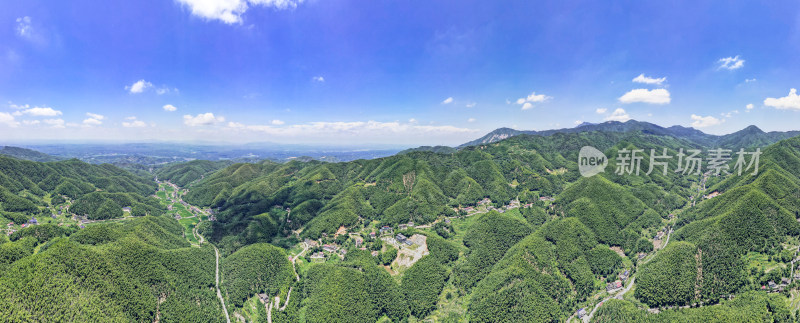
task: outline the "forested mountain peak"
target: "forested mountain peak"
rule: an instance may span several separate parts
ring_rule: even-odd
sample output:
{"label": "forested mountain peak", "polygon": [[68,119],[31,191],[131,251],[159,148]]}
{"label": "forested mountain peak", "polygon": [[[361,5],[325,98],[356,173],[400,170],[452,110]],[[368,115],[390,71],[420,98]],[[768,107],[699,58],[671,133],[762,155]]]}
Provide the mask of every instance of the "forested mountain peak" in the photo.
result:
{"label": "forested mountain peak", "polygon": [[766,146],[775,142],[798,135],[800,132],[794,131],[783,132],[775,131],[767,133],[754,126],[750,126],[742,130],[727,135],[716,135],[708,134],[694,128],[675,125],[666,128],[652,123],[633,120],[623,122],[617,121],[609,121],[597,124],[582,124],[573,128],[568,128],[538,131],[517,130],[509,128],[499,128],[482,137],[470,142],[460,145],[459,148],[496,142],[511,137],[523,134],[545,136],[563,133],[574,133],[598,131],[603,132],[620,132],[624,133],[637,132],[648,134],[668,136],[689,141],[695,144],[708,148],[737,148],[761,146]]}
{"label": "forested mountain peak", "polygon": [[63,159],[58,157],[49,155],[38,151],[24,148],[9,146],[3,146],[0,150],[0,155],[3,155],[20,159],[34,161],[42,162],[57,161]]}

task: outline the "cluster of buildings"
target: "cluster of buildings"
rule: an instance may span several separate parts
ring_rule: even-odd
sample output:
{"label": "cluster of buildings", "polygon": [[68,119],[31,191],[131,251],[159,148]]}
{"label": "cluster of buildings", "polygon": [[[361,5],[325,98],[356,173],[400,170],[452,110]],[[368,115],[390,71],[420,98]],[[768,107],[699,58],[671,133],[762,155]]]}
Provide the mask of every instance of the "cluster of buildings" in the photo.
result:
{"label": "cluster of buildings", "polygon": [[[394,228],[390,226],[382,226],[378,231],[381,236],[383,235],[392,234],[394,233]],[[398,225],[398,230],[404,230],[416,227],[413,221],[410,221],[410,222]],[[371,238],[375,238],[376,236],[375,232],[371,232],[370,235]]]}
{"label": "cluster of buildings", "polygon": [[[314,253],[309,257],[312,262],[324,262],[326,258],[325,252],[333,255],[338,254],[343,257],[347,252],[347,250],[338,246],[334,244],[326,244],[322,246],[323,251],[319,251]],[[318,246],[318,242],[307,238],[304,242],[310,247],[314,247]]]}
{"label": "cluster of buildings", "polygon": [[[498,212],[503,213],[507,210],[518,208],[529,208],[533,206],[533,203],[521,204],[520,200],[513,200],[509,202],[509,204],[498,208],[492,205],[492,200],[488,198],[485,198],[478,202],[477,203],[477,207],[485,206],[486,210],[490,211],[494,210]],[[455,212],[464,211],[467,215],[471,215],[479,211],[475,207],[467,206],[468,207],[454,208]],[[541,201],[553,201],[556,199],[551,197],[546,196],[538,198]]]}
{"label": "cluster of buildings", "polygon": [[414,244],[413,241],[409,240],[407,237],[402,234],[397,234],[395,237],[395,239],[398,243],[403,244],[410,246]]}
{"label": "cluster of buildings", "polygon": [[409,228],[414,228],[415,226],[413,221],[411,221],[406,224],[399,224],[398,226],[399,230],[405,230]]}
{"label": "cluster of buildings", "polygon": [[767,290],[770,292],[783,292],[784,288],[788,286],[791,281],[789,278],[783,277],[785,278],[781,278],[781,282],[782,283],[778,284],[773,281],[769,281],[766,285],[762,285],[761,289],[763,290]]}
{"label": "cluster of buildings", "polygon": [[621,280],[616,280],[616,281],[608,283],[606,289],[606,291],[610,293],[616,291],[623,288],[623,284]]}

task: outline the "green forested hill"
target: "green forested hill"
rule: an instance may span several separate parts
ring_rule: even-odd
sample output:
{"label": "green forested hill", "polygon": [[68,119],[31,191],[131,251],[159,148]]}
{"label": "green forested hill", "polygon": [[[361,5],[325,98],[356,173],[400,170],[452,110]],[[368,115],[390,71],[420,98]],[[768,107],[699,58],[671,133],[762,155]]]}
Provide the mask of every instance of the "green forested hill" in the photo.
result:
{"label": "green forested hill", "polygon": [[159,169],[155,172],[156,176],[161,180],[169,181],[179,186],[184,187],[195,181],[203,178],[222,168],[230,165],[234,162],[228,161],[217,161],[195,160],[190,162],[173,164]]}
{"label": "green forested hill", "polygon": [[[594,291],[594,275],[606,274],[606,270],[613,272],[619,268],[619,256],[615,253],[597,253],[592,250],[609,250],[607,246],[598,245],[595,235],[575,217],[550,221],[507,251],[503,258],[492,267],[491,273],[476,286],[469,309],[472,318],[478,321],[514,321],[522,317],[528,318],[532,321],[561,321],[568,318],[577,302],[586,298]],[[601,269],[593,265],[600,262],[612,265]]]}
{"label": "green forested hill", "polygon": [[719,147],[731,149],[759,147],[763,147],[794,136],[800,135],[800,131],[772,132],[765,132],[755,126],[751,126],[736,132],[724,135],[716,135],[708,134],[696,129],[679,126],[663,127],[652,123],[633,120],[623,122],[611,121],[595,124],[586,123],[575,127],[540,131],[524,131],[507,128],[499,128],[475,140],[462,144],[460,148],[497,142],[509,138],[520,135],[526,135],[549,136],[559,134],[569,134],[573,133],[598,132],[639,133],[670,137],[687,141],[699,146],[710,147]]}
{"label": "green forested hill", "polygon": [[19,159],[33,161],[42,162],[46,162],[62,160],[62,158],[50,155],[37,151],[18,147],[8,146],[3,146],[0,150],[0,155],[3,155]]}
{"label": "green forested hill", "polygon": [[55,206],[64,206],[65,198],[74,201],[68,211],[78,215],[85,215],[91,219],[101,219],[122,217],[122,207],[131,207],[131,215],[160,214],[165,211],[156,199],[147,197],[155,191],[155,183],[108,164],[93,165],[75,160],[41,163],[0,156],[0,215],[11,221],[21,223],[34,216],[50,216],[51,212],[55,214]]}
{"label": "green forested hill", "polygon": [[121,224],[100,224],[90,225],[91,230],[83,230],[68,237],[60,236],[38,241],[38,252],[14,262],[0,275],[0,316],[10,321],[152,321],[158,318],[165,321],[219,322],[223,313],[212,289],[214,285],[214,250],[210,247],[192,249],[181,235],[183,229],[172,219],[160,217],[144,217]]}
{"label": "green forested hill", "polygon": [[[271,219],[282,226],[281,231],[304,228],[303,236],[317,238],[323,233],[332,234],[341,226],[352,227],[374,220],[390,225],[412,221],[417,224],[426,224],[444,216],[456,216],[454,208],[473,206],[483,198],[490,198],[495,205],[504,205],[513,199],[522,198],[522,202],[533,202],[531,191],[538,196],[556,196],[569,183],[577,180],[577,153],[583,145],[592,145],[612,153],[621,147],[635,146],[644,148],[667,147],[674,151],[681,147],[693,147],[690,143],[669,137],[651,135],[597,132],[576,134],[556,134],[548,137],[532,136],[518,136],[500,143],[463,149],[454,154],[440,154],[428,152],[413,152],[375,160],[359,160],[345,163],[299,162],[295,161],[283,164],[268,162],[256,164],[236,164],[220,170],[196,183],[185,199],[195,204],[219,208],[218,220],[213,227],[213,238],[219,240],[226,236],[239,236],[256,216],[275,206],[292,209],[287,219],[277,218]],[[635,195],[659,201],[651,207],[659,212],[682,205],[689,181],[677,181],[674,175],[666,176],[655,174],[632,183],[625,176],[609,177],[631,187],[638,187]],[[627,219],[614,225],[620,231],[645,211],[640,204],[635,214],[626,214]],[[602,241],[618,244],[620,238],[603,236]]]}
{"label": "green forested hill", "polygon": [[[43,163],[0,157],[0,215],[16,222],[49,212],[56,206],[69,206],[69,211],[100,220],[120,218],[122,207],[132,206],[131,215],[150,215],[76,226],[45,224],[23,228],[0,241],[0,316],[19,321],[225,321],[215,286],[215,249],[207,244],[190,245],[185,236],[197,232],[219,248],[220,292],[232,320],[286,322],[398,322],[422,320],[438,322],[564,322],[585,307],[595,321],[784,321],[796,319],[799,306],[795,264],[800,242],[800,138],[785,139],[762,149],[758,174],[686,175],[675,171],[677,160],[669,160],[666,174],[658,166],[648,175],[650,148],[676,155],[679,150],[717,148],[665,134],[637,132],[585,132],[516,136],[494,143],[467,147],[454,152],[412,151],[385,158],[337,163],[291,161],[230,164],[200,161],[178,164],[159,170],[158,177],[187,187],[186,203],[213,210],[213,214],[196,211],[196,218],[171,219],[157,199],[149,197],[157,188],[151,181],[109,165],[90,165],[73,160]],[[598,148],[610,159],[606,172],[586,179],[578,174],[578,150],[587,144]],[[621,149],[644,149],[640,174],[616,175],[616,156]],[[748,134],[759,134],[752,129],[738,142],[761,143]],[[614,287],[624,278],[630,289]],[[176,198],[171,188],[160,197]]]}

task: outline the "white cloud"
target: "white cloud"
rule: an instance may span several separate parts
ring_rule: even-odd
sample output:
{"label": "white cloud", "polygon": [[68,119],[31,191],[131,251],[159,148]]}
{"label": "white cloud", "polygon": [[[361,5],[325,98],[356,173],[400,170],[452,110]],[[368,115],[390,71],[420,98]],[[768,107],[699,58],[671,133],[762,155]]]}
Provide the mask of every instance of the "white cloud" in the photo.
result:
{"label": "white cloud", "polygon": [[605,108],[597,108],[596,111],[597,114],[603,114],[607,112],[607,109]]}
{"label": "white cloud", "polygon": [[532,92],[527,98],[527,102],[544,102],[550,99],[552,98],[548,96],[543,94],[538,94],[538,95],[534,92]]}
{"label": "white cloud", "polygon": [[733,118],[731,117],[735,114],[739,114],[739,111],[737,110],[733,110],[729,112],[724,112],[720,113],[720,115],[726,118]]}
{"label": "white cloud", "polygon": [[4,124],[10,127],[16,127],[20,124],[15,119],[15,118],[12,114],[4,112],[0,112],[0,124]]}
{"label": "white cloud", "polygon": [[276,120],[272,120],[271,123],[273,125],[283,125],[285,122],[281,120],[275,119]]}
{"label": "white cloud", "polygon": [[734,57],[728,57],[719,59],[716,63],[719,63],[718,69],[736,70],[744,66],[745,60],[739,58],[739,55],[738,55]]}
{"label": "white cloud", "polygon": [[575,125],[579,125],[584,122],[581,120],[575,120],[574,123]]}
{"label": "white cloud", "polygon": [[[50,117],[62,115],[62,112],[45,106],[45,107],[24,108],[20,110],[13,112],[13,115],[18,116],[27,115],[37,117]],[[29,107],[26,104],[25,107]]]}
{"label": "white cloud", "polygon": [[20,17],[16,19],[17,24],[16,29],[17,34],[22,37],[28,38],[32,36],[32,32],[31,19],[29,16],[23,16],[25,17]]}
{"label": "white cloud", "polygon": [[103,115],[92,113],[86,113],[87,116],[91,118],[99,120],[103,120],[105,117]]}
{"label": "white cloud", "polygon": [[787,96],[778,98],[766,98],[764,101],[764,105],[772,107],[779,109],[785,109],[800,110],[800,97],[797,93],[797,89],[792,88]]}
{"label": "white cloud", "polygon": [[745,79],[745,82],[748,83],[756,82],[758,80],[755,78],[751,78],[753,79]]}
{"label": "white cloud", "polygon": [[9,102],[9,107],[12,109],[18,109],[16,110],[23,109],[28,109],[30,106],[28,104],[22,105],[13,104],[12,102]]}
{"label": "white cloud", "polygon": [[712,126],[720,124],[724,122],[724,118],[723,121],[712,116],[701,116],[693,114],[691,116],[692,124],[691,122],[692,127],[700,128]]}
{"label": "white cloud", "polygon": [[242,23],[241,15],[247,11],[250,5],[255,6],[259,5],[279,9],[293,9],[305,0],[176,0],[180,3],[189,7],[193,15],[210,20],[219,20],[227,24]]}
{"label": "white cloud", "polygon": [[625,110],[621,108],[617,108],[611,115],[605,118],[605,121],[616,121],[625,122],[631,119],[629,115]]}
{"label": "white cloud", "polygon": [[98,125],[102,124],[102,121],[92,118],[86,118],[88,119],[84,119],[83,122],[84,125]]}
{"label": "white cloud", "polygon": [[145,90],[151,87],[153,87],[153,84],[142,79],[142,80],[137,81],[131,85],[125,87],[125,89],[130,91],[129,92],[133,94],[139,93],[141,93]]}
{"label": "white cloud", "polygon": [[530,109],[534,107],[533,103],[543,103],[553,98],[544,94],[536,94],[536,92],[532,92],[531,94],[526,97],[517,99],[515,104],[522,105],[521,110],[526,110]]}
{"label": "white cloud", "polygon": [[659,78],[655,78],[647,77],[643,74],[640,74],[640,75],[633,79],[632,81],[637,83],[652,84],[661,85],[665,80],[666,82],[666,77]]}
{"label": "white cloud", "polygon": [[89,118],[85,119],[82,123],[87,126],[95,125],[99,125],[102,124],[102,121],[105,117],[102,115],[91,113],[86,113],[86,114]]}
{"label": "white cloud", "polygon": [[146,123],[140,120],[135,120],[135,116],[134,119],[132,121],[128,122],[124,122],[122,123],[123,127],[132,128],[137,128],[146,127],[147,125]]}
{"label": "white cloud", "polygon": [[440,103],[443,104],[449,104],[453,102],[454,100],[454,98],[453,97],[449,97],[447,98]]}
{"label": "white cloud", "polygon": [[162,107],[165,111],[173,112],[177,110],[177,107],[174,106],[170,104],[167,104]]}
{"label": "white cloud", "polygon": [[180,91],[176,88],[171,88],[164,86],[165,87],[158,88],[155,90],[158,95],[168,94],[169,93],[174,92],[178,93]]}
{"label": "white cloud", "polygon": [[60,119],[47,119],[41,120],[46,124],[51,126],[54,128],[64,128],[65,126],[65,122],[64,120],[59,118]]}
{"label": "white cloud", "polygon": [[750,104],[747,104],[746,107],[747,110],[751,110],[755,107],[754,106],[751,102]]}
{"label": "white cloud", "polygon": [[477,121],[476,120],[475,118],[474,118],[470,118],[466,121],[470,123]]}
{"label": "white cloud", "polygon": [[670,93],[665,89],[655,89],[651,90],[645,89],[633,89],[617,99],[622,103],[632,103],[639,102],[653,104],[667,104],[671,102]]}
{"label": "white cloud", "polygon": [[313,79],[312,80],[316,82],[325,82],[325,80],[323,76],[315,76],[311,78]]}
{"label": "white cloud", "polygon": [[184,120],[184,124],[190,126],[203,126],[212,125],[219,122],[224,122],[225,118],[221,116],[216,116],[212,113],[208,112],[209,113],[199,114],[197,116],[185,115],[183,116]]}
{"label": "white cloud", "polygon": [[40,120],[24,120],[21,122],[25,125],[37,125],[41,123]]}
{"label": "white cloud", "polygon": [[467,103],[465,106],[468,108],[472,108],[476,106],[478,104],[475,102],[469,102],[471,103]]}

